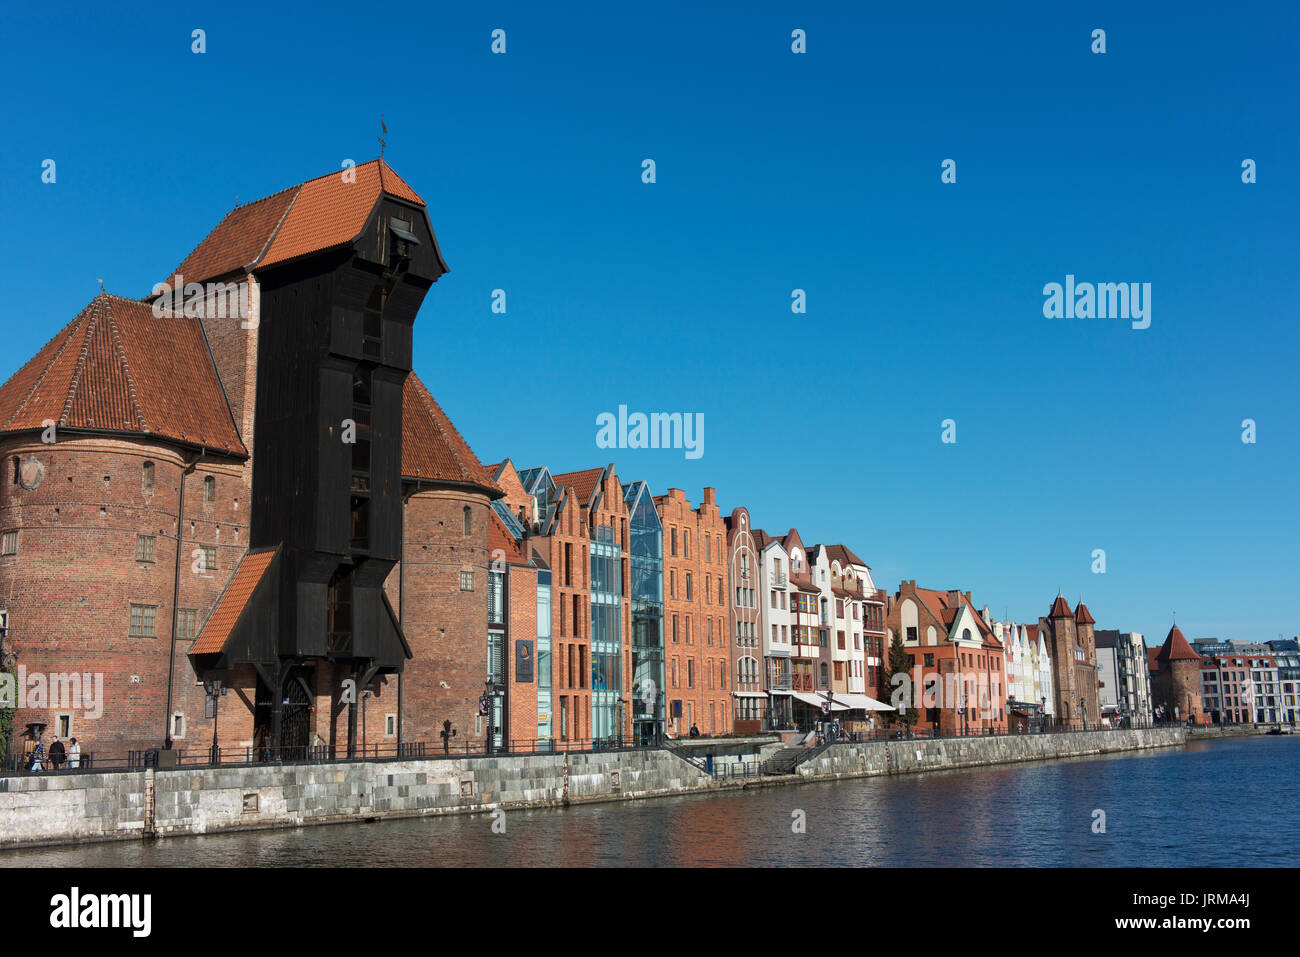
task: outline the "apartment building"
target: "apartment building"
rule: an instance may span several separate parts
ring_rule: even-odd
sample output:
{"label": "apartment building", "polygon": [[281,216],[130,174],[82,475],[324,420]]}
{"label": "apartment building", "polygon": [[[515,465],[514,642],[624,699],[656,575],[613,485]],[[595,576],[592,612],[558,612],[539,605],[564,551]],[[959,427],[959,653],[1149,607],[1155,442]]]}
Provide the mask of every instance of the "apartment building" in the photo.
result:
{"label": "apartment building", "polygon": [[718,508],[714,488],[704,488],[702,503],[694,509],[681,489],[673,489],[653,500],[663,529],[665,652],[668,680],[668,725],[674,734],[685,734],[695,726],[703,736],[729,734],[732,726],[732,700],[730,692],[731,657],[727,528]]}
{"label": "apartment building", "polygon": [[761,556],[751,525],[748,510],[738,506],[725,518],[729,589],[728,622],[731,636],[732,658],[731,694],[733,699],[732,726],[736,733],[754,734],[762,730],[766,719],[768,698],[765,686],[760,579]]}

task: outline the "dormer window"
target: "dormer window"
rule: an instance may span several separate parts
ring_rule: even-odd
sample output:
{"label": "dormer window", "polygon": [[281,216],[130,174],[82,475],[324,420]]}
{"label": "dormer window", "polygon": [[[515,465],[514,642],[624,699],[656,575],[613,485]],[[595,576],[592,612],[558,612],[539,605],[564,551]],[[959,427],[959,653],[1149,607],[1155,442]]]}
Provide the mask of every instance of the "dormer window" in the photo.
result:
{"label": "dormer window", "polygon": [[414,247],[419,245],[420,241],[413,233],[413,223],[409,220],[394,217],[389,220],[389,229],[392,239],[391,251],[392,249],[391,265],[396,266],[403,260],[409,259],[413,253]]}

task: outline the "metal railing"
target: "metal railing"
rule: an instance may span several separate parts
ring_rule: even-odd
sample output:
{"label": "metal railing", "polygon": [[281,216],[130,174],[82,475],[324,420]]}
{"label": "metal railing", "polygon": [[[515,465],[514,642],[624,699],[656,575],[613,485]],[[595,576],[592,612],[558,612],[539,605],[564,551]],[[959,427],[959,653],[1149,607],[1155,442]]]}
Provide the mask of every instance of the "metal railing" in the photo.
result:
{"label": "metal railing", "polygon": [[468,743],[390,742],[358,744],[350,749],[345,745],[225,747],[154,749],[132,750],[113,754],[82,752],[77,767],[71,767],[66,759],[56,768],[46,756],[41,759],[41,771],[32,771],[30,755],[15,753],[0,756],[0,775],[100,773],[111,771],[138,771],[150,767],[163,769],[249,766],[263,764],[314,764],[350,761],[390,761],[595,752],[638,751],[659,748],[662,742],[647,737],[639,741],[614,737],[590,739],[517,739],[489,748],[480,743]]}

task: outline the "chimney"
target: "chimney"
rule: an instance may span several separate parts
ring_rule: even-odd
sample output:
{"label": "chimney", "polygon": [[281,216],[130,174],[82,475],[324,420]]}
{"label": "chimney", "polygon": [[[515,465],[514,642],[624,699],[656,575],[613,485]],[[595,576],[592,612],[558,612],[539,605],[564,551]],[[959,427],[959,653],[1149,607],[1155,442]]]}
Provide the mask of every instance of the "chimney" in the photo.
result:
{"label": "chimney", "polygon": [[716,505],[716,490],[712,487],[705,487],[703,491],[703,502],[707,505]]}

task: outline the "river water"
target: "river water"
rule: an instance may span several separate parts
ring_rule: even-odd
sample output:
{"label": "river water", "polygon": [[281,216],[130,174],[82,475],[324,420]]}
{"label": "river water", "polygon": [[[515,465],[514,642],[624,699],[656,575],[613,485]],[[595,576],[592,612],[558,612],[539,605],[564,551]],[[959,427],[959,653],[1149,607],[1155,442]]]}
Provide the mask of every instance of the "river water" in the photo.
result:
{"label": "river water", "polygon": [[456,816],[67,847],[0,852],[0,866],[233,867],[292,866],[769,866],[798,865],[979,866],[1297,866],[1300,861],[1300,735],[1193,742],[1182,748],[986,768],[764,788],[715,794],[504,813],[505,834],[494,833],[490,815]]}

